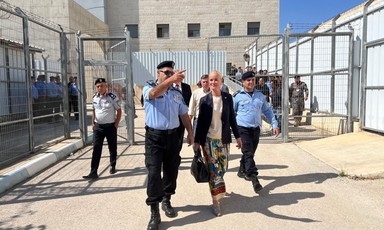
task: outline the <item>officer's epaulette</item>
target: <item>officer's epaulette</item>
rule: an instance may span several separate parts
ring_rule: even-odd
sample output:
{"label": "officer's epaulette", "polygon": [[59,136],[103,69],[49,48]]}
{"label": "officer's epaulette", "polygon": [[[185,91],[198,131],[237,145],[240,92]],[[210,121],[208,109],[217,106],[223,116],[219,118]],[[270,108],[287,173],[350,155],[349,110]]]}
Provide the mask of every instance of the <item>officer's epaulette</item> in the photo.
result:
{"label": "officer's epaulette", "polygon": [[108,95],[110,97],[113,99],[117,98],[116,97],[116,95],[111,92],[109,92]]}
{"label": "officer's epaulette", "polygon": [[233,93],[233,97],[235,97],[239,92],[240,94],[240,90],[237,90],[237,91]]}
{"label": "officer's epaulette", "polygon": [[156,82],[153,80],[148,80],[147,83],[148,84],[152,86],[153,87],[157,86],[156,85]]}

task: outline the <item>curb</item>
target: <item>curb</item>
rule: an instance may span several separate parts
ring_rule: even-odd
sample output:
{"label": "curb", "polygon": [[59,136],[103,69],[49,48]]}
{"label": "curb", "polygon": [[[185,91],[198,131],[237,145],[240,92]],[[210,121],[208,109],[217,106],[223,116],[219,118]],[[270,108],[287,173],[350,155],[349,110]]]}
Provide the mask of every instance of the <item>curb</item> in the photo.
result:
{"label": "curb", "polygon": [[[21,167],[13,170],[7,173],[0,177],[0,194],[6,191],[14,186],[19,183],[33,176],[52,165],[61,160],[65,158],[71,153],[76,151],[84,147],[83,141],[81,139],[53,151],[52,152],[48,152],[42,156],[29,162]],[[87,143],[92,142],[93,134],[89,134],[88,137]]]}

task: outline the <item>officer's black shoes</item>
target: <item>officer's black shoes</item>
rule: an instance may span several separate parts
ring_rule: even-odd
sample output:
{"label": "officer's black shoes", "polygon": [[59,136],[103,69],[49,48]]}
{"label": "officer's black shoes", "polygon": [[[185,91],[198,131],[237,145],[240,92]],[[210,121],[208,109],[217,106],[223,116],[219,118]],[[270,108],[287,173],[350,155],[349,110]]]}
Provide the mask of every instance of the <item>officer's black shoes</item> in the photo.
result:
{"label": "officer's black shoes", "polygon": [[158,225],[161,223],[161,219],[159,211],[159,205],[158,203],[156,204],[152,204],[151,207],[151,217],[147,227],[147,230],[156,230],[158,229]]}
{"label": "officer's black shoes", "polygon": [[262,189],[263,188],[259,181],[257,177],[256,176],[253,180],[252,178],[252,182],[253,188],[255,192],[255,193],[259,193]]}
{"label": "officer's black shoes", "polygon": [[164,197],[162,203],[161,208],[162,206],[162,209],[165,213],[166,216],[170,218],[173,218],[177,216],[177,214],[172,206],[171,207],[170,199],[166,197]]}
{"label": "officer's black shoes", "polygon": [[245,174],[244,177],[245,180],[250,181],[254,181],[252,180],[256,178],[257,180],[257,176],[254,174]]}
{"label": "officer's black shoes", "polygon": [[97,179],[99,177],[97,173],[91,173],[88,175],[82,177],[85,179]]}
{"label": "officer's black shoes", "polygon": [[244,178],[245,177],[245,173],[244,166],[242,165],[240,165],[237,175],[239,178]]}
{"label": "officer's black shoes", "polygon": [[111,175],[112,174],[115,174],[116,172],[116,168],[112,166],[111,166],[109,171]]}

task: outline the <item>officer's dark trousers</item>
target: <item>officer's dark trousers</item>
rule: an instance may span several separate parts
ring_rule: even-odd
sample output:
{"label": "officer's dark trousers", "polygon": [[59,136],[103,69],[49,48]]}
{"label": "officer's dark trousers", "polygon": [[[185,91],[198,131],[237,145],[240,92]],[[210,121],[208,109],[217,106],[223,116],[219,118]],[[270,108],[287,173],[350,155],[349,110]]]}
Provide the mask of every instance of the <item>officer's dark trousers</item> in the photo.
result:
{"label": "officer's dark trousers", "polygon": [[71,96],[71,98],[73,109],[74,114],[76,119],[80,118],[79,117],[78,108],[78,96]]}
{"label": "officer's dark trousers", "polygon": [[239,130],[240,136],[242,140],[242,156],[240,162],[241,165],[244,165],[245,169],[245,174],[250,175],[256,175],[258,174],[256,165],[254,160],[254,156],[259,142],[260,131],[260,127],[254,128],[248,128],[239,126],[238,128]]}
{"label": "officer's dark trousers", "polygon": [[[181,158],[179,154],[179,134],[175,128],[174,131],[162,131],[146,128],[145,143],[145,164],[148,171],[147,192],[147,197],[146,201],[147,205],[155,204],[161,201],[164,195],[168,196],[175,194],[176,186],[176,182],[178,174],[178,168],[180,164]],[[161,172],[163,169],[163,178],[161,178]]]}
{"label": "officer's dark trousers", "polygon": [[113,167],[117,166],[116,165],[117,149],[117,130],[114,124],[115,123],[105,124],[99,124],[95,123],[93,130],[94,143],[93,150],[91,165],[91,172],[93,173],[97,173],[101,157],[103,144],[105,137],[107,138],[108,145],[110,156],[110,165]]}

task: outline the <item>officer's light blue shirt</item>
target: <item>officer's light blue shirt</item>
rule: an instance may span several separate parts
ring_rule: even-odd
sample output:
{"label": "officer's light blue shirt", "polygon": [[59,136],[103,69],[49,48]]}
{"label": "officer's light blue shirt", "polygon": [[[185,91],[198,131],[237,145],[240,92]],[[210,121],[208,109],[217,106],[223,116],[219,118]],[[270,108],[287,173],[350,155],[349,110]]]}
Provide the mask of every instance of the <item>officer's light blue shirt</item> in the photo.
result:
{"label": "officer's light blue shirt", "polygon": [[32,84],[32,98],[36,100],[37,100],[39,95],[38,96],[38,91],[34,84]]}
{"label": "officer's light blue shirt", "polygon": [[162,130],[167,130],[176,128],[180,126],[179,119],[179,115],[187,114],[188,108],[184,102],[181,92],[171,87],[163,94],[159,97],[153,99],[149,99],[149,93],[156,84],[154,83],[151,84],[147,83],[143,89],[144,107],[146,115],[145,119],[146,125],[152,128]]}
{"label": "officer's light blue shirt", "polygon": [[38,81],[35,83],[35,87],[37,88],[39,96],[46,96],[46,89],[47,87],[45,82]]}
{"label": "officer's light blue shirt", "polygon": [[70,95],[74,96],[78,96],[78,92],[77,85],[78,84],[72,83],[69,88],[69,91]]}
{"label": "officer's light blue shirt", "polygon": [[60,81],[60,83],[56,83],[58,87],[57,86],[58,91],[58,95],[61,99],[63,96],[63,85]]}
{"label": "officer's light blue shirt", "polygon": [[59,94],[59,90],[58,85],[54,82],[50,82],[48,83],[47,84],[47,90],[46,88],[47,96],[50,97],[57,97]]}
{"label": "officer's light blue shirt", "polygon": [[246,92],[242,89],[238,94],[233,97],[234,103],[234,108],[236,115],[236,119],[238,126],[251,128],[261,127],[262,123],[261,116],[262,112],[272,124],[273,129],[278,127],[277,119],[276,120],[272,110],[265,98],[264,94],[260,90],[255,89],[252,96]]}

